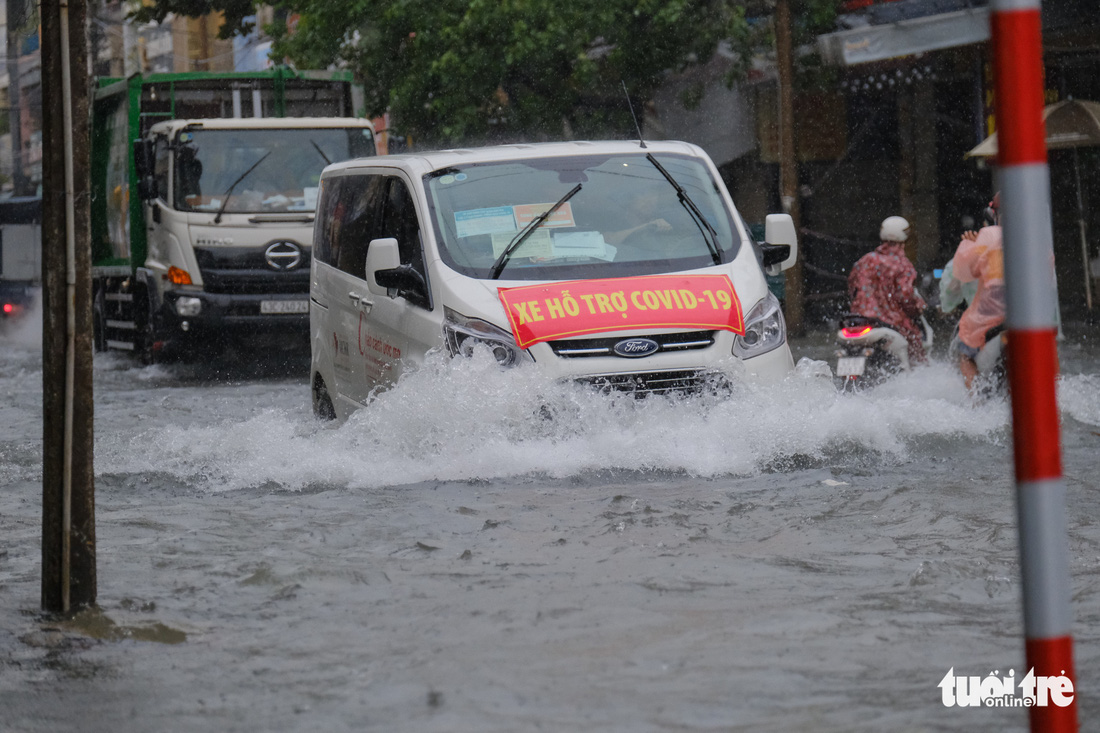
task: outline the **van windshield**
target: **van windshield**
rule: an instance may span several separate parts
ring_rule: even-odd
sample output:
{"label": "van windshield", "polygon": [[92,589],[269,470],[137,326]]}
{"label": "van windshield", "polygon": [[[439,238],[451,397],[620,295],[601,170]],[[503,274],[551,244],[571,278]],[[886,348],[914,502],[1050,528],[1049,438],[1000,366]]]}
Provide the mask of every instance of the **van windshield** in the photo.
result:
{"label": "van windshield", "polygon": [[304,211],[313,212],[316,206],[318,180],[324,167],[330,163],[374,154],[373,136],[368,128],[273,129],[185,129],[179,133],[175,148],[174,202],[177,210],[217,213],[274,213]]}
{"label": "van windshield", "polygon": [[[472,164],[435,171],[424,178],[440,253],[446,265],[469,276],[487,280],[497,273],[503,280],[551,280],[608,277],[669,272],[705,267],[734,259],[744,234],[736,222],[707,166],[695,157],[656,154],[657,166],[640,150],[637,154],[576,156]],[[527,227],[564,197],[569,198],[532,230]],[[511,255],[502,255],[512,245]]]}

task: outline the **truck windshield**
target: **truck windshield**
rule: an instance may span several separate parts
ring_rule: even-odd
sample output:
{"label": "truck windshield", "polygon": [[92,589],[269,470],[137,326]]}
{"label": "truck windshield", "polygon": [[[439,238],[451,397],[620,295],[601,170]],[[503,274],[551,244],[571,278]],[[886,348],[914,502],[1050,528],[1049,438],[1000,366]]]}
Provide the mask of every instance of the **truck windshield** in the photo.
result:
{"label": "truck windshield", "polygon": [[[471,277],[491,280],[495,263],[525,227],[580,183],[580,189],[523,238],[508,257],[499,277],[504,280],[557,280],[662,273],[710,266],[735,258],[744,234],[704,161],[687,156],[658,154],[659,168],[642,151],[637,154],[578,156],[472,164],[435,171],[424,178],[441,257],[449,266]],[[680,187],[673,186],[659,169],[663,168]]]}
{"label": "truck windshield", "polygon": [[322,169],[330,163],[375,154],[374,141],[369,129],[355,128],[273,129],[210,129],[184,130],[178,135],[175,155],[174,204],[179,211],[238,213],[269,213],[315,211],[318,182]]}

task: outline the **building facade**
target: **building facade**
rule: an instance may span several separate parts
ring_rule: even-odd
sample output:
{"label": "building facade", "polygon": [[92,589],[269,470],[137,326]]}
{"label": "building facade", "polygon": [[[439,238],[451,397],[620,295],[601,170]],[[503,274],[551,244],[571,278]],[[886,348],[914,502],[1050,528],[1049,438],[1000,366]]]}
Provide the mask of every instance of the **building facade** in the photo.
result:
{"label": "building facade", "polygon": [[[257,18],[256,30],[247,37],[225,40],[216,37],[222,23],[219,13],[198,18],[171,17],[162,24],[136,24],[125,17],[136,3],[122,0],[90,0],[88,5],[90,69],[94,77],[125,77],[134,73],[200,71],[250,71],[269,67],[270,40],[259,29],[273,18],[270,9]],[[7,114],[0,116],[0,196],[32,196],[39,193],[42,175],[42,98],[39,42],[40,32],[36,2],[32,0],[0,0],[0,14],[4,26],[0,42],[4,43],[6,62],[0,75],[0,108]]]}
{"label": "building facade", "polygon": [[[815,46],[800,49],[794,109],[807,318],[827,321],[847,308],[846,278],[849,267],[877,243],[878,227],[883,218],[898,213],[911,221],[914,231],[907,252],[921,273],[928,273],[948,262],[964,230],[981,224],[981,215],[996,188],[995,161],[967,157],[967,152],[995,130],[988,0],[850,0],[842,4],[835,30],[819,37]],[[708,85],[708,93],[718,96],[707,109],[688,111],[674,102],[678,86],[690,80],[670,78],[657,113],[663,133],[701,143],[715,157],[739,206],[751,223],[781,208],[778,192],[778,98],[774,59],[764,57],[747,80],[731,90]],[[1053,223],[1062,313],[1080,316],[1085,303],[1084,277],[1092,276],[1082,261],[1078,219],[1084,219],[1090,259],[1100,259],[1100,148],[1050,151]],[[1047,103],[1069,98],[1100,100],[1100,14],[1094,0],[1043,0],[1044,56]],[[722,145],[712,143],[722,124],[728,127]],[[752,145],[747,148],[742,142],[751,131]],[[737,113],[721,110],[732,104]]]}

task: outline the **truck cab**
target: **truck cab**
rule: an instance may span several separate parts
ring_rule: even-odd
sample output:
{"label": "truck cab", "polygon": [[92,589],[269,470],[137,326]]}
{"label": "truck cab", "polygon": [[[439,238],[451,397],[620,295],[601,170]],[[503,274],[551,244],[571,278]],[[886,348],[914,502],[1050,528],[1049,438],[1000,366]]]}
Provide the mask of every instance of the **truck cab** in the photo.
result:
{"label": "truck cab", "polygon": [[[135,142],[133,151],[146,232],[146,256],[134,274],[137,309],[135,347],[146,359],[168,353],[190,353],[200,346],[219,346],[241,334],[252,336],[263,332],[305,336],[308,328],[308,293],[312,231],[321,169],[332,163],[375,154],[373,128],[369,120],[352,118],[231,118],[173,120],[154,124],[143,138]],[[113,319],[96,320],[109,341]]]}
{"label": "truck cab", "polygon": [[311,233],[319,174],[328,164],[376,153],[373,125],[362,117],[363,97],[349,72],[294,70],[280,67],[256,72],[201,72],[134,74],[124,79],[99,78],[92,102],[92,143],[91,147],[93,312],[96,348],[132,351],[146,364],[163,356],[193,360],[229,344],[243,357],[260,348],[292,348],[306,342]]}

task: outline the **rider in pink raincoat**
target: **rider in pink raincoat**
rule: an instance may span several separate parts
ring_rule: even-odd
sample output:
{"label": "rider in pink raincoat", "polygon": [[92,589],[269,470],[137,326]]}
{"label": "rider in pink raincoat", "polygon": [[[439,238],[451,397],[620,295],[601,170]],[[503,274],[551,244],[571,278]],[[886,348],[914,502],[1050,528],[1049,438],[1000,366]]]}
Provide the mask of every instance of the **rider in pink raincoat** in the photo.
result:
{"label": "rider in pink raincoat", "polygon": [[[984,227],[977,232],[969,231],[964,234],[952,262],[952,276],[961,283],[977,282],[977,293],[959,320],[959,339],[960,367],[969,388],[978,371],[973,359],[985,344],[987,331],[1004,323],[1006,310],[1002,240],[1002,228],[997,224]],[[994,211],[995,219],[999,220],[1000,193],[997,193],[990,205]]]}

